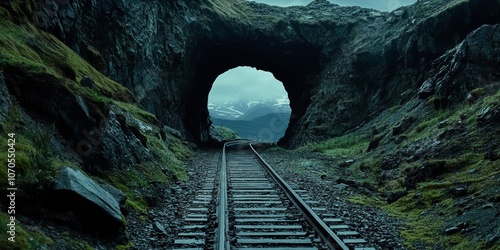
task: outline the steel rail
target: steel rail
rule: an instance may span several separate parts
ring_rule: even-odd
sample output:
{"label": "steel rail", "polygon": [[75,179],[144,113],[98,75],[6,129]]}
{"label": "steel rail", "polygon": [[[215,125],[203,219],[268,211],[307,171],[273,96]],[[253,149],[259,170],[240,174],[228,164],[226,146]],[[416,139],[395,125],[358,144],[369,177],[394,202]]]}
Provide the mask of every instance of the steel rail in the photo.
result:
{"label": "steel rail", "polygon": [[219,183],[220,183],[219,190],[218,205],[217,209],[218,227],[216,232],[216,236],[215,245],[214,249],[220,250],[224,250],[229,249],[229,241],[227,237],[228,233],[228,221],[227,206],[228,202],[227,195],[227,177],[226,146],[229,143],[225,143],[223,147],[222,153],[222,157],[221,161]]}
{"label": "steel rail", "polygon": [[292,202],[299,210],[309,223],[316,231],[322,239],[327,245],[328,249],[335,249],[350,250],[345,244],[323,221],[301,197],[285,182],[257,152],[252,145],[252,142],[249,145],[254,154],[274,180],[280,187],[284,191],[287,196]]}
{"label": "steel rail", "polygon": [[227,166],[226,151],[226,147],[244,143],[249,143],[253,141],[245,139],[239,139],[224,143],[222,152],[220,169],[219,178],[219,187],[217,212],[217,218],[218,226],[215,233],[214,249],[219,250],[226,250],[230,249],[230,244],[228,236],[228,228],[229,224],[228,217],[228,205],[227,182]]}

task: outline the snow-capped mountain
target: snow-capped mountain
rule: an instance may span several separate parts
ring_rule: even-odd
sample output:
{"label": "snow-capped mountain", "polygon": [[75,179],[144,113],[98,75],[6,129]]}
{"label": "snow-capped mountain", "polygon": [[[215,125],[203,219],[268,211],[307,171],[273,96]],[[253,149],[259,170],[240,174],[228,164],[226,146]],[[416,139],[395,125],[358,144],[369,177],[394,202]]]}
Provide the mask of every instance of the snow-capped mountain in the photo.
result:
{"label": "snow-capped mountain", "polygon": [[208,109],[211,117],[214,118],[230,120],[250,120],[262,116],[273,113],[291,113],[291,111],[288,98],[285,96],[280,98],[272,100],[256,101],[240,101],[221,103],[223,104],[209,103],[208,105]]}

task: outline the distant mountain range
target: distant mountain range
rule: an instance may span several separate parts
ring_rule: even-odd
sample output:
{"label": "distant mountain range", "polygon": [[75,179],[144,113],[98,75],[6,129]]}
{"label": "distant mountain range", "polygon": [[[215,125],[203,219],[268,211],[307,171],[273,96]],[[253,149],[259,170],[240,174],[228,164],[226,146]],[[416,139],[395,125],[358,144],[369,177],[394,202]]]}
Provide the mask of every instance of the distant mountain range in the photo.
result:
{"label": "distant mountain range", "polygon": [[209,102],[208,108],[211,118],[223,119],[230,120],[251,120],[258,117],[273,113],[291,113],[291,111],[288,98],[284,97],[276,99],[261,101],[240,101],[220,103],[213,103]]}
{"label": "distant mountain range", "polygon": [[249,120],[226,120],[224,119],[212,118],[213,125],[222,126],[229,128],[238,134],[241,138],[245,138],[260,141],[276,142],[283,136],[288,126],[290,115],[290,113],[272,113]]}
{"label": "distant mountain range", "polygon": [[235,132],[241,137],[261,141],[267,141],[274,142],[279,140],[284,134],[288,125],[289,119],[291,111],[287,97],[274,100],[258,101],[242,101],[220,104],[209,103],[208,107],[213,125],[222,126],[229,128]]}

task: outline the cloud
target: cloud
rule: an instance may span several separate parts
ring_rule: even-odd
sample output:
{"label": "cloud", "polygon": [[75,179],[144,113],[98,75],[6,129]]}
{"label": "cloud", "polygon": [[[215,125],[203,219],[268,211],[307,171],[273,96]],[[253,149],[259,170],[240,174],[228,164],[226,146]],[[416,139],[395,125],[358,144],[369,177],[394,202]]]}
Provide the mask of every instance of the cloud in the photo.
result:
{"label": "cloud", "polygon": [[[416,0],[329,0],[331,3],[338,4],[342,6],[360,6],[366,8],[371,8],[376,9],[382,11],[391,11],[399,7],[412,4],[416,2]],[[267,4],[272,5],[284,7],[298,5],[306,5],[313,1],[311,0],[253,0],[253,1]]]}
{"label": "cloud", "polygon": [[215,81],[209,95],[209,102],[214,103],[223,103],[229,101],[242,100],[246,100],[250,101],[259,100],[276,99],[287,95],[282,83],[274,78],[272,73],[255,69],[251,67],[238,67],[221,74]]}

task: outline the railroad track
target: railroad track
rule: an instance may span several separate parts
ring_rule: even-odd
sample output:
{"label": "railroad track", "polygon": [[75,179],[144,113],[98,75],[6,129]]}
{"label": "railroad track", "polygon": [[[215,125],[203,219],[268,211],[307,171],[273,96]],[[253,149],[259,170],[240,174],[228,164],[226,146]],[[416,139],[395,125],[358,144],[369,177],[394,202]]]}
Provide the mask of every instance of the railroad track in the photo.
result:
{"label": "railroad track", "polygon": [[254,149],[250,142],[245,140],[238,140],[226,144],[222,151],[218,173],[206,178],[206,184],[194,201],[195,207],[190,207],[186,209],[185,224],[174,243],[173,249],[210,249],[221,250],[236,249],[255,250],[259,249],[276,250],[354,249],[359,250],[374,250],[374,247],[367,247],[367,243],[357,232],[353,231],[338,218],[334,215],[326,213],[326,209],[316,206],[319,202],[312,200],[305,190],[295,190],[280,177],[276,173]]}

